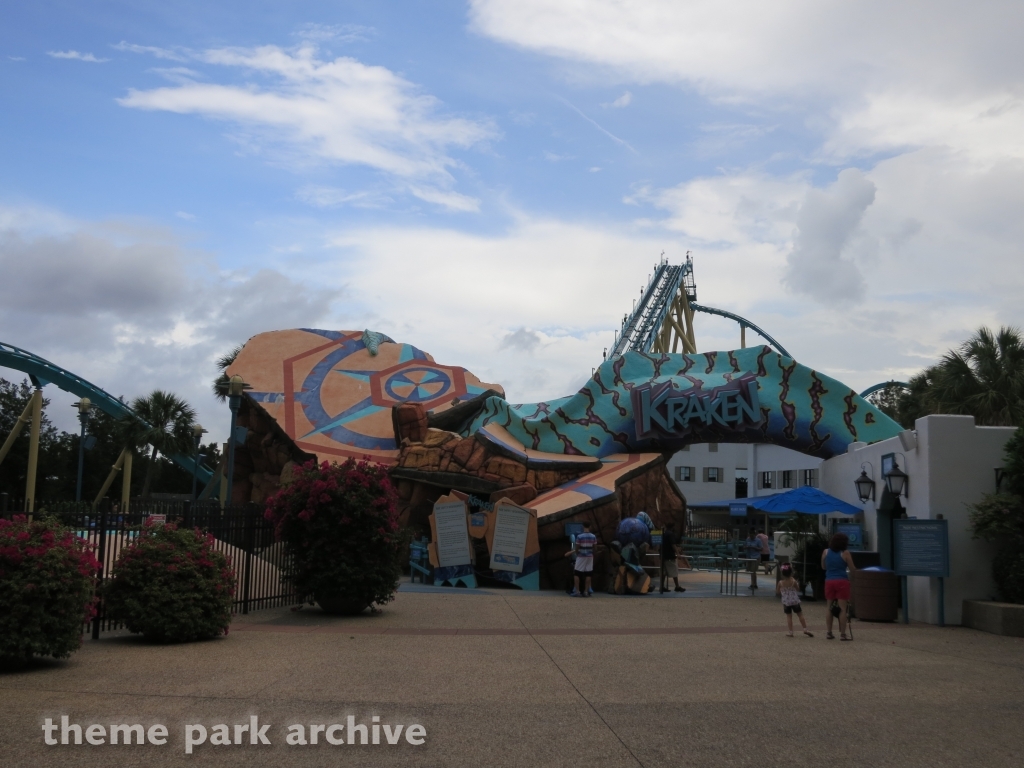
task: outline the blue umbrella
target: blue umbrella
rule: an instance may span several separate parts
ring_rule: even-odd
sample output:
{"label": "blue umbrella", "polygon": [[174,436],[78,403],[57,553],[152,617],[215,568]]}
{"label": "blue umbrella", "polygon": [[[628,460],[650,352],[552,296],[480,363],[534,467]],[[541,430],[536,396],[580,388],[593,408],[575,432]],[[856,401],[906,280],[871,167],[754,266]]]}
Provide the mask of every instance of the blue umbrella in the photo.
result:
{"label": "blue umbrella", "polygon": [[843,501],[811,486],[805,486],[782,493],[748,499],[748,506],[769,514],[801,514],[816,515],[836,513],[846,516],[852,516],[863,512],[860,508]]}

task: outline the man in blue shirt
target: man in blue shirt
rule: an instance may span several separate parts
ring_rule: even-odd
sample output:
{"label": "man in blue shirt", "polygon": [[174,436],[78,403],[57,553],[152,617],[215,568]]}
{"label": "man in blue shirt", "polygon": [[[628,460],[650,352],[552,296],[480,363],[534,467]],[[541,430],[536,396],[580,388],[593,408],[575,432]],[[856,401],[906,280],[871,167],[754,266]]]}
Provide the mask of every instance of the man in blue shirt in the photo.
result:
{"label": "man in blue shirt", "polygon": [[[583,522],[584,532],[576,536],[574,548],[576,555],[574,570],[574,588],[571,596],[580,596],[587,597],[591,595],[593,591],[591,586],[593,569],[594,552],[598,538],[591,531],[591,522]],[[580,593],[580,580],[582,576],[585,580],[584,591]]]}

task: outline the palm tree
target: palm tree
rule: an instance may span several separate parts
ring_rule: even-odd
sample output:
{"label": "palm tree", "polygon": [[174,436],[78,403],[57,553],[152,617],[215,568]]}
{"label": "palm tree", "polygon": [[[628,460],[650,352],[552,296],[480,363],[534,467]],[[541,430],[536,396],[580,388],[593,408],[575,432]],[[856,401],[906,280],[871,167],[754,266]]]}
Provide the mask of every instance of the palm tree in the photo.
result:
{"label": "palm tree", "polygon": [[218,400],[225,401],[227,397],[229,378],[226,372],[227,368],[231,366],[245,345],[241,344],[226,354],[221,356],[216,362],[217,367],[221,372],[219,376],[215,379],[212,385],[213,391]]}
{"label": "palm tree", "polygon": [[141,495],[145,498],[149,493],[158,454],[189,453],[193,450],[193,427],[195,423],[196,413],[185,401],[172,393],[155,390],[147,396],[136,398],[131,405],[136,418],[129,417],[121,422],[123,440],[133,451],[150,445],[151,453]]}
{"label": "palm tree", "polygon": [[957,350],[952,350],[943,357],[937,365],[925,372],[925,381],[921,381],[925,403],[932,413],[943,413],[973,415],[980,426],[1024,426],[1024,340],[1019,329],[1011,327],[1003,327],[996,333],[983,326]]}

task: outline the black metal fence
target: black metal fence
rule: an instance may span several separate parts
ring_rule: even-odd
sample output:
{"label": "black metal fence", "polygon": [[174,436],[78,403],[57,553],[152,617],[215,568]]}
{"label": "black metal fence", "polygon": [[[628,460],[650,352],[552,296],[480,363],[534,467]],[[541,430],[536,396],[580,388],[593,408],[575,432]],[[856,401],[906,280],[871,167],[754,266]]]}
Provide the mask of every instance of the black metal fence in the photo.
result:
{"label": "black metal fence", "polygon": [[[254,504],[228,505],[222,508],[217,501],[193,502],[137,499],[130,502],[127,513],[123,512],[118,503],[106,500],[97,505],[63,501],[36,501],[34,517],[53,516],[72,529],[92,546],[101,566],[98,588],[108,578],[119,555],[137,537],[146,521],[175,523],[181,526],[197,528],[214,536],[214,547],[230,560],[236,579],[232,612],[246,614],[250,611],[299,603],[302,599],[290,581],[290,561],[284,545],[275,541],[273,525],[263,517],[263,507]],[[98,638],[101,632],[122,628],[107,617],[101,600],[91,627],[92,638]],[[0,494],[0,516],[9,518],[22,512],[24,505],[21,499],[8,499],[6,494]]]}
{"label": "black metal fence", "polygon": [[693,538],[716,539],[726,540],[730,538],[730,531],[726,528],[718,526],[702,525],[694,525],[692,524],[687,526],[686,535]]}

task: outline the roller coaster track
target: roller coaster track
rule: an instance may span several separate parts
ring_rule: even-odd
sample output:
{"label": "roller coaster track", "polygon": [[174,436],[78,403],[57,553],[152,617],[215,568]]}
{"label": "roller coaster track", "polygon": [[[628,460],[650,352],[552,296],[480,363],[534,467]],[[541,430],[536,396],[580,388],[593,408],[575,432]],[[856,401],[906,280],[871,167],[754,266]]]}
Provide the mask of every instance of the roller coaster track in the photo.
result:
{"label": "roller coaster track", "polygon": [[620,355],[627,351],[650,352],[674,352],[681,342],[684,352],[696,352],[692,323],[692,313],[699,312],[720,316],[736,321],[742,329],[749,328],[756,332],[780,353],[788,357],[792,357],[785,348],[761,328],[747,319],[728,311],[697,304],[692,261],[688,253],[685,263],[678,265],[672,265],[663,260],[657,265],[631,314],[625,316],[621,327],[616,336],[612,354]]}
{"label": "roller coaster track", "polygon": [[738,315],[724,310],[695,304],[691,304],[692,309],[697,312],[721,316],[735,321],[739,323],[741,327],[748,327],[755,331],[780,353],[787,357],[792,357],[785,348],[772,337],[759,327],[750,321]]}
{"label": "roller coaster track", "polygon": [[[34,386],[41,388],[51,383],[63,390],[81,397],[87,397],[101,410],[117,419],[128,417],[144,423],[125,403],[84,379],[30,352],[0,341],[0,367],[10,368],[28,374]],[[170,455],[167,457],[191,474],[194,469],[194,456]],[[212,477],[212,472],[204,467],[200,466],[197,473],[198,480],[203,483],[208,483]]]}

